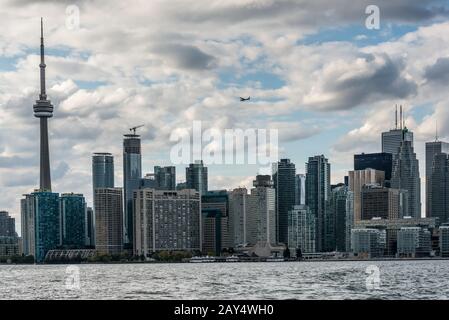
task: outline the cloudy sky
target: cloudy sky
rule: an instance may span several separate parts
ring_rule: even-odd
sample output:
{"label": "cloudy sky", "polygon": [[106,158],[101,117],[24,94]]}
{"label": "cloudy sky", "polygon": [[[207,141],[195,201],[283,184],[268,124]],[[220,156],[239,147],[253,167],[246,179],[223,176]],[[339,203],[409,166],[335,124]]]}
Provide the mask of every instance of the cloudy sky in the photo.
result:
{"label": "cloudy sky", "polygon": [[[436,119],[439,123],[441,139],[449,140],[449,3],[437,0],[355,1],[350,0],[312,1],[229,0],[225,1],[152,1],[0,0],[0,183],[0,209],[7,210],[20,222],[19,205],[21,195],[38,187],[38,119],[33,117],[32,106],[38,95],[39,19],[44,16],[45,28],[48,96],[56,107],[49,125],[53,189],[57,192],[81,192],[91,204],[91,152],[112,152],[115,157],[117,186],[122,184],[122,136],[132,126],[142,124],[143,170],[151,173],[154,165],[170,165],[171,133],[180,128],[191,128],[193,120],[202,120],[204,128],[274,128],[279,130],[279,155],[295,161],[298,173],[303,172],[308,155],[325,154],[331,161],[333,183],[340,182],[352,165],[353,153],[380,151],[380,132],[394,127],[394,104],[402,104],[406,111],[407,126],[415,132],[415,148],[421,164],[421,176],[424,181],[424,141],[434,140]],[[209,167],[209,189],[248,186],[258,171],[257,166],[222,166]],[[366,29],[365,7],[375,3],[380,9],[380,29]],[[184,166],[177,166],[178,181],[184,180]],[[239,103],[238,96],[251,96],[250,102]],[[79,11],[79,25],[76,24],[76,11]]]}

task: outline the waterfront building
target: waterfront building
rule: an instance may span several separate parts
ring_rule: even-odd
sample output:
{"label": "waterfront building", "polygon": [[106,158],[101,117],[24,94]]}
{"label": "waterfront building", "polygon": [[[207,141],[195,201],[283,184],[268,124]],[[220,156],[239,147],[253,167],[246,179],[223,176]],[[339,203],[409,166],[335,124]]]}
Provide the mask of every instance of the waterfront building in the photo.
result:
{"label": "waterfront building", "polygon": [[397,235],[399,230],[403,227],[417,227],[424,228],[428,230],[432,233],[437,229],[438,223],[437,219],[433,218],[421,218],[405,217],[401,219],[382,219],[376,218],[369,220],[362,220],[356,223],[355,224],[354,228],[365,228],[382,230],[386,230],[386,255],[390,257],[395,257],[397,253]]}
{"label": "waterfront building", "polygon": [[312,214],[309,208],[305,205],[296,205],[289,211],[288,228],[288,246],[292,255],[292,256],[296,256],[296,249],[300,249],[302,253],[311,253],[315,252],[315,218]]}
{"label": "waterfront building", "polygon": [[247,231],[246,227],[248,223],[247,222],[247,214],[248,192],[246,188],[237,188],[229,192],[229,213],[231,229],[231,234],[233,238],[233,246],[245,245],[248,241],[247,240]]}
{"label": "waterfront building", "polygon": [[135,134],[135,130],[133,134],[125,134],[123,141],[123,191],[124,203],[123,205],[124,209],[123,213],[124,215],[123,219],[124,227],[124,237],[123,239],[126,249],[132,250],[133,244],[133,232],[134,228],[133,217],[133,192],[139,189],[141,185],[142,174],[141,155],[141,142],[140,135]]}
{"label": "waterfront building", "polygon": [[443,257],[449,257],[449,225],[439,226],[439,244],[440,256]]}
{"label": "waterfront building", "polygon": [[123,250],[123,193],[121,188],[99,188],[95,190],[95,247],[100,254],[120,254]]}
{"label": "waterfront building", "polygon": [[361,199],[362,195],[362,190],[365,185],[373,185],[377,184],[381,186],[384,184],[385,178],[385,172],[377,170],[370,168],[367,169],[350,171],[349,174],[349,191],[353,192],[354,202],[354,221],[358,221],[362,219],[361,213],[362,211],[362,203]]}
{"label": "waterfront building", "polygon": [[61,221],[59,207],[59,194],[46,191],[36,191],[32,193],[24,195],[25,198],[21,200],[21,212],[23,247],[24,255],[32,255],[38,263],[43,262],[46,254],[50,250],[58,248],[62,244],[61,237]]}
{"label": "waterfront building", "polygon": [[381,230],[364,228],[360,229],[356,228],[351,230],[351,246],[353,254],[360,257],[367,258],[371,258],[380,257],[384,254],[386,234],[385,230]]}
{"label": "waterfront building", "polygon": [[201,200],[200,193],[192,189],[187,189],[179,191],[167,191],[151,189],[141,189],[134,192],[134,202],[136,210],[135,215],[135,243],[134,254],[148,256],[155,252],[164,250],[171,251],[181,250],[192,251],[202,251],[202,233]]}
{"label": "waterfront building", "polygon": [[205,253],[213,252],[215,256],[220,256],[223,249],[226,249],[234,247],[231,231],[232,227],[231,226],[229,214],[229,196],[227,190],[219,190],[217,191],[209,191],[201,196],[201,208],[203,217],[202,221],[203,235],[202,241],[203,243],[202,248]]}
{"label": "waterfront building", "polygon": [[354,214],[353,209],[353,192],[349,191],[348,187],[343,184],[332,189],[330,200],[329,198],[325,227],[325,251],[330,252],[330,251],[349,252],[350,248],[350,232],[353,222],[353,218]]}
{"label": "waterfront building", "polygon": [[324,245],[325,221],[327,206],[327,201],[329,200],[331,191],[330,176],[331,168],[327,158],[325,158],[323,154],[318,156],[310,157],[306,166],[306,204],[310,209],[315,218],[316,231],[315,232],[316,240],[315,244],[317,252],[324,252]]}
{"label": "waterfront building", "polygon": [[251,189],[251,192],[248,198],[248,205],[246,226],[247,242],[252,245],[259,243],[267,243],[271,245],[276,245],[276,219],[275,196],[275,190],[273,187],[273,182],[269,175],[258,175],[253,182],[254,188]]}
{"label": "waterfront building", "polygon": [[86,203],[83,194],[65,193],[60,196],[59,210],[61,218],[61,238],[63,247],[69,249],[81,249],[85,247],[86,243]]}
{"label": "waterfront building", "polygon": [[431,247],[431,233],[427,229],[419,227],[403,227],[398,231],[397,238],[397,255],[400,257],[426,257],[430,255]]}
{"label": "waterfront building", "polygon": [[272,176],[274,184],[275,193],[276,199],[275,203],[276,207],[276,240],[280,243],[286,244],[288,241],[288,212],[295,204],[295,189],[296,185],[295,178],[296,173],[295,164],[290,161],[290,159],[282,159],[278,162],[273,164]]}
{"label": "waterfront building", "polygon": [[193,189],[197,191],[201,194],[205,194],[208,190],[208,169],[203,164],[203,160],[198,160],[186,167],[186,189]]}
{"label": "waterfront building", "polygon": [[0,259],[18,255],[20,254],[19,245],[19,238],[14,236],[0,236]]}
{"label": "waterfront building", "polygon": [[[432,182],[432,178],[435,156],[441,154],[449,154],[449,143],[436,140],[432,142],[427,142],[425,145],[426,158],[425,159],[426,191],[426,217],[432,217],[432,191],[434,187]],[[446,160],[441,164],[440,160],[436,162],[436,171],[438,172],[448,165]],[[440,181],[436,180],[436,184],[439,184]],[[439,195],[438,191],[436,195]]]}

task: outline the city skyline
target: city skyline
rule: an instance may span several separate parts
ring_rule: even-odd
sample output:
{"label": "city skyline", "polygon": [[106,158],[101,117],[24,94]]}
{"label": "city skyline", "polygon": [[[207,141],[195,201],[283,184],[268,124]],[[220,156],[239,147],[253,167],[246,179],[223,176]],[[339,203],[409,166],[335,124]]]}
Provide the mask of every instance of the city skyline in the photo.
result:
{"label": "city skyline", "polygon": [[[341,182],[352,166],[352,154],[363,152],[380,152],[380,132],[394,128],[394,104],[404,104],[407,125],[415,134],[415,147],[420,163],[422,195],[424,191],[424,142],[432,141],[435,134],[435,118],[439,118],[440,139],[444,141],[447,137],[444,106],[448,98],[442,89],[444,76],[436,71],[445,66],[448,46],[442,45],[438,53],[421,58],[412,55],[413,50],[423,53],[430,49],[411,41],[418,38],[430,46],[437,39],[449,43],[447,35],[448,24],[439,22],[436,13],[431,19],[413,23],[404,22],[400,12],[393,17],[389,37],[354,26],[354,21],[347,21],[336,12],[337,24],[348,33],[339,41],[330,41],[312,27],[307,35],[296,29],[290,38],[270,33],[265,40],[255,28],[248,31],[253,37],[240,43],[227,37],[227,43],[210,44],[205,40],[210,34],[205,30],[189,48],[185,43],[186,39],[170,39],[174,47],[137,49],[137,53],[150,52],[155,60],[162,59],[166,74],[159,70],[152,70],[147,62],[118,52],[107,43],[82,43],[86,36],[101,37],[105,32],[92,22],[88,9],[80,5],[80,30],[69,30],[65,24],[65,6],[50,7],[56,18],[46,19],[46,38],[48,73],[47,91],[55,106],[55,118],[49,126],[51,158],[54,190],[61,193],[72,191],[86,195],[88,205],[92,206],[90,161],[93,152],[112,152],[116,161],[116,168],[121,168],[121,138],[128,128],[141,123],[141,118],[147,118],[146,127],[142,128],[142,144],[143,174],[151,172],[154,165],[169,166],[168,133],[180,127],[189,127],[192,119],[200,119],[217,128],[247,127],[280,128],[280,158],[290,158],[297,168],[297,173],[304,173],[304,164],[309,156],[324,154],[332,165],[332,183]],[[37,16],[32,16],[18,31],[31,36],[17,36],[17,41],[5,39],[5,46],[0,58],[1,105],[5,107],[0,130],[0,163],[1,189],[7,194],[0,202],[0,208],[9,212],[20,224],[20,194],[30,192],[38,186],[37,151],[31,143],[37,135],[38,126],[30,111],[37,92],[38,39],[35,35]],[[375,74],[384,69],[391,72],[396,93],[377,87],[382,99],[362,98],[356,94],[370,91],[369,86],[358,92],[350,92],[334,87],[327,77],[338,75],[353,79],[359,74],[368,86],[370,70]],[[209,166],[209,190],[246,186],[249,190],[258,168],[244,166],[236,168]],[[313,65],[320,77],[313,79],[324,97],[330,96],[327,101],[319,101],[310,89],[290,72],[307,74],[304,63],[295,68],[296,58],[303,57],[304,52],[308,52],[321,62]],[[128,68],[142,66],[141,75],[126,69],[126,77],[111,73],[112,84],[107,79],[115,65],[100,66],[102,60],[113,57],[118,58],[117,64]],[[268,67],[271,73],[263,75],[261,65],[279,62],[285,74]],[[186,83],[206,77],[196,88],[182,87],[180,78],[191,76]],[[295,52],[277,61],[274,56],[282,46]],[[256,10],[256,14],[249,20],[265,28],[268,22],[261,19],[261,10]],[[238,95],[251,94],[254,103],[242,105],[237,101]],[[302,89],[300,102],[283,91]],[[138,36],[138,31],[130,19],[125,19],[122,26],[129,26],[132,34]],[[333,62],[324,52],[331,47],[340,64]],[[407,44],[407,53],[413,57],[401,58],[398,51]],[[236,61],[231,49],[218,51],[234,45],[241,56]],[[123,185],[121,171],[116,169],[116,186]],[[263,119],[252,119],[252,108],[257,109]],[[186,99],[177,99],[177,91],[189,93]],[[359,103],[351,102],[346,111],[343,104],[358,97]],[[337,126],[330,121],[337,116],[343,124]],[[183,173],[186,166],[176,166],[177,173]],[[172,114],[180,118],[161,122]],[[369,39],[355,40],[358,35],[365,35]],[[169,18],[180,19],[169,15],[169,7],[164,7]],[[131,37],[131,45],[136,45],[138,39]],[[410,65],[418,62],[422,71]],[[7,139],[13,132],[19,139]],[[343,48],[349,41],[353,45],[348,49]],[[405,71],[399,72],[398,68],[402,63]],[[291,122],[284,119],[289,115],[293,115]],[[431,98],[425,97],[435,91],[436,95]],[[276,15],[287,15],[281,9]],[[311,112],[314,107],[322,112]],[[287,23],[285,28],[295,30]],[[228,24],[229,20],[224,19],[221,23]],[[418,86],[420,80],[427,82]],[[128,84],[127,77],[133,78]]]}

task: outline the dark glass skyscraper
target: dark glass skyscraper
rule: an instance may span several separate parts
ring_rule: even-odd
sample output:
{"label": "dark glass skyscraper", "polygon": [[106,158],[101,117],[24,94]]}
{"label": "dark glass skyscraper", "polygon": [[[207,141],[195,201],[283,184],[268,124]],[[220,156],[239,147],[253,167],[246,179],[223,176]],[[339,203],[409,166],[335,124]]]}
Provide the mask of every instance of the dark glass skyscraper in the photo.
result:
{"label": "dark glass skyscraper", "polygon": [[48,129],[48,118],[53,117],[53,106],[48,98],[47,100],[45,77],[45,70],[46,66],[44,58],[44,48],[43,27],[43,23],[41,18],[41,33],[40,56],[40,91],[39,98],[33,107],[35,117],[40,118],[40,191],[51,191],[50,159],[49,154]]}
{"label": "dark glass skyscraper", "polygon": [[408,203],[407,208],[408,212],[407,215],[416,218],[421,218],[421,182],[419,172],[419,164],[411,141],[405,140],[401,144],[397,154],[393,158],[393,167],[391,183],[392,188],[408,191]]}
{"label": "dark glass skyscraper", "polygon": [[449,158],[448,154],[444,153],[438,153],[433,158],[433,163],[431,171],[431,178],[430,191],[432,195],[430,199],[430,217],[438,218],[440,223],[449,223]]}
{"label": "dark glass skyscraper", "polygon": [[141,185],[142,174],[141,163],[141,142],[140,135],[132,134],[125,134],[123,142],[123,170],[124,192],[124,241],[127,248],[132,249],[134,223],[133,220],[133,192],[139,189]]}
{"label": "dark glass skyscraper", "polygon": [[80,249],[85,247],[86,243],[86,203],[83,194],[66,193],[68,194],[62,194],[60,198],[61,231],[62,245],[68,249]]}
{"label": "dark glass skyscraper", "polygon": [[304,205],[305,203],[305,175],[303,174],[296,174],[295,179],[295,205]]}
{"label": "dark glass skyscraper", "polygon": [[194,161],[196,162],[191,164],[186,169],[186,189],[194,189],[204,195],[208,190],[208,172],[207,167],[204,166],[202,160],[198,161]]}
{"label": "dark glass skyscraper", "polygon": [[373,169],[385,172],[385,180],[389,181],[391,178],[393,157],[391,153],[375,153],[367,154],[363,153],[361,154],[354,155],[354,170],[358,170]]}
{"label": "dark glass skyscraper", "polygon": [[34,255],[36,262],[43,262],[46,254],[49,250],[57,249],[61,244],[61,221],[59,207],[59,196],[57,193],[45,192],[35,192],[25,195],[21,202],[22,218],[22,227],[23,249],[25,255]]}
{"label": "dark glass skyscraper", "polygon": [[295,204],[295,179],[296,171],[295,164],[290,161],[290,159],[282,159],[278,162],[273,164],[273,170],[272,174],[276,196],[276,225],[277,241],[286,244],[288,243],[288,212],[292,209]]}
{"label": "dark glass skyscraper", "polygon": [[[435,141],[433,142],[427,142],[425,146],[426,146],[426,164],[425,162],[426,169],[425,173],[426,177],[426,216],[431,218],[432,214],[432,189],[435,189],[432,185],[432,169],[434,160],[436,155],[443,153],[449,153],[449,143],[444,142],[440,141]],[[437,172],[439,169],[437,166]]]}
{"label": "dark glass skyscraper", "polygon": [[17,235],[15,229],[15,219],[10,216],[7,211],[0,211],[0,237],[16,237]]}
{"label": "dark glass skyscraper", "polygon": [[157,187],[160,190],[176,190],[176,168],[173,166],[169,166],[165,167],[155,166],[154,169],[154,175]]}
{"label": "dark glass skyscraper", "polygon": [[94,153],[92,157],[92,175],[93,191],[98,188],[114,188],[114,159],[111,153]]}
{"label": "dark glass skyscraper", "polygon": [[311,212],[315,217],[315,222],[316,230],[315,234],[316,238],[316,252],[323,252],[325,247],[325,225],[327,206],[327,201],[329,200],[331,192],[330,179],[330,172],[331,168],[327,158],[322,155],[318,156],[310,157],[308,162],[306,165],[306,205],[310,207]]}

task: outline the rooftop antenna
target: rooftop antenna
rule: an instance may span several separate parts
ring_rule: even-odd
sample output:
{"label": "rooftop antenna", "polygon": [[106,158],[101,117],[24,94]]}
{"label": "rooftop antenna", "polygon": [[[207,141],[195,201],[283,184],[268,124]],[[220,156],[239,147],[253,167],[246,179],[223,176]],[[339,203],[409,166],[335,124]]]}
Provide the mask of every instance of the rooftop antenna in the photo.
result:
{"label": "rooftop antenna", "polygon": [[403,121],[402,119],[403,123],[403,129],[406,129],[406,122],[405,118],[406,120],[405,113],[405,109],[403,112]]}
{"label": "rooftop antenna", "polygon": [[402,131],[403,127],[403,112],[402,105],[400,105],[400,128]]}
{"label": "rooftop antenna", "polygon": [[395,118],[395,128],[397,131],[398,127],[398,108],[396,103]]}

